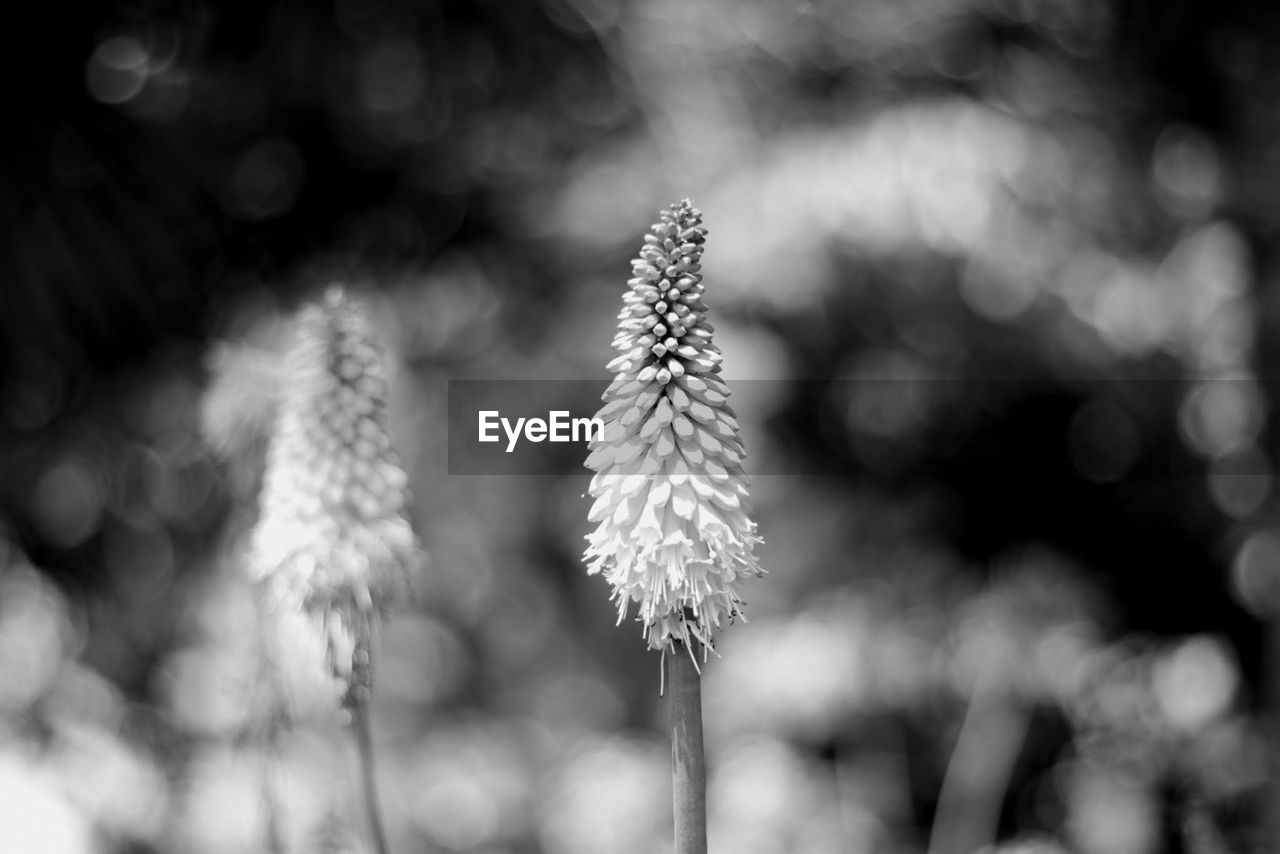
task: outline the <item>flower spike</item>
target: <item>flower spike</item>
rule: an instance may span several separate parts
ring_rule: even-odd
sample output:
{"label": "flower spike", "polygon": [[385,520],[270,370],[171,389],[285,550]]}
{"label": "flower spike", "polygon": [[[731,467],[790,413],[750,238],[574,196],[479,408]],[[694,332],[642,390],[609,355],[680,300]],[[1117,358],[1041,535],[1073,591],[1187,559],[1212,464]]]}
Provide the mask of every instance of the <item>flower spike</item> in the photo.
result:
{"label": "flower spike", "polygon": [[726,383],[719,377],[721,359],[707,315],[700,265],[706,234],[699,211],[686,199],[662,213],[635,259],[613,346],[620,353],[607,366],[617,375],[602,397],[603,436],[592,442],[586,466],[595,472],[589,490],[595,501],[588,518],[597,525],[584,556],[590,574],[600,573],[612,584],[620,624],[634,601],[650,649],[669,651],[677,641],[690,648],[694,639],[706,650],[713,647],[713,632],[742,613],[738,585],[742,577],[763,575],[753,549],[761,541],[748,514],[748,479],[741,468],[745,455]]}
{"label": "flower spike", "polygon": [[411,572],[420,556],[407,515],[408,479],[391,446],[386,407],[388,385],[383,362],[363,306],[334,285],[320,305],[307,306],[298,317],[294,342],[286,357],[282,402],[269,449],[259,517],[251,542],[250,573],[264,585],[273,604],[299,609],[320,620],[326,632],[328,661],[332,674],[346,686],[345,705],[366,699],[371,677],[369,642],[374,620],[409,595]]}

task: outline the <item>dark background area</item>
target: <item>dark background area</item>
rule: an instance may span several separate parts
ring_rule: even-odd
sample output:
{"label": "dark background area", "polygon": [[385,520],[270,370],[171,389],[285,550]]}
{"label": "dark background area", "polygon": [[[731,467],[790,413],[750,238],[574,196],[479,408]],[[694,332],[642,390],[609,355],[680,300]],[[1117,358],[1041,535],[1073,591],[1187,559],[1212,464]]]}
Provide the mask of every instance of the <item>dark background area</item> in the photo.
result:
{"label": "dark background area", "polygon": [[[1273,240],[1280,218],[1279,12],[1267,4],[985,0],[645,3],[598,0],[454,3],[338,2],[330,4],[90,3],[15,6],[0,37],[0,769],[0,851],[260,851],[250,591],[238,567],[271,415],[271,377],[293,308],[339,278],[370,299],[395,365],[393,424],[416,492],[415,525],[433,559],[413,610],[389,627],[378,707],[387,807],[397,851],[548,852],[664,850],[669,810],[656,660],[644,654],[638,625],[615,628],[605,585],[581,570],[587,475],[463,477],[447,473],[447,380],[600,380],[630,259],[660,207],[690,195],[707,215],[706,286],[729,379],[744,426],[768,577],[745,591],[750,622],[729,629],[706,678],[714,851],[1252,851],[1276,846],[1267,824],[1272,682],[1264,631],[1280,598],[1272,489],[1277,309]],[[282,760],[291,840],[355,846],[341,755],[305,675],[295,676],[304,716]]]}

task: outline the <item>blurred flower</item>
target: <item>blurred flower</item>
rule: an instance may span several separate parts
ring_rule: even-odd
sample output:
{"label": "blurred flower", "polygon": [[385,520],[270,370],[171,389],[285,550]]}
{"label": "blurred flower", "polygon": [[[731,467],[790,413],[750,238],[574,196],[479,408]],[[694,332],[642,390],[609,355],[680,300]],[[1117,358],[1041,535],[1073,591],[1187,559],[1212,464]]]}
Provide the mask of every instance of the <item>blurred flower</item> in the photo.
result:
{"label": "blurred flower", "polygon": [[1238,689],[1240,678],[1233,654],[1225,639],[1214,635],[1196,635],[1181,639],[1154,663],[1152,670],[1152,688],[1155,699],[1168,723],[1175,729],[1194,733],[1204,729],[1227,712]]}
{"label": "blurred flower", "polygon": [[1077,763],[1060,769],[1065,784],[1068,813],[1065,825],[1067,833],[1076,849],[1086,853],[1126,851],[1136,854],[1156,850],[1158,839],[1159,808],[1149,784],[1110,767],[1091,763]]}
{"label": "blurred flower", "polygon": [[748,481],[741,466],[744,452],[725,382],[717,376],[722,355],[710,339],[714,328],[707,322],[699,264],[706,235],[700,212],[686,200],[662,212],[634,265],[613,347],[622,353],[607,366],[618,374],[603,396],[605,404],[597,416],[605,423],[603,436],[593,441],[586,466],[596,472],[589,489],[595,500],[588,519],[599,524],[585,553],[591,574],[600,573],[613,585],[620,623],[632,602],[637,602],[650,649],[662,650],[694,638],[711,648],[713,631],[742,611],[736,583],[743,574],[762,575],[754,554],[756,527],[747,514]]}
{"label": "blurred flower", "polygon": [[60,592],[48,582],[16,551],[7,566],[0,553],[0,716],[24,711],[43,696],[54,685],[72,652],[76,639],[66,601]]}
{"label": "blurred flower", "polygon": [[[869,708],[874,701],[872,648],[883,649],[901,629],[892,624],[881,624],[869,601],[827,591],[822,605],[785,619],[766,617],[755,624],[756,630],[732,638],[732,653],[704,679],[705,715],[718,721],[716,732],[709,734],[713,746],[718,738],[738,739],[743,732],[782,732],[800,734],[818,741],[836,731],[847,715]],[[813,649],[825,650],[821,657],[808,654]]]}
{"label": "blurred flower", "polygon": [[49,766],[57,771],[70,802],[92,821],[95,827],[111,839],[139,842],[156,842],[161,832],[169,797],[168,783],[155,759],[143,748],[127,743],[117,734],[92,725],[65,723],[55,731]]}
{"label": "blurred flower", "polygon": [[958,607],[958,617],[951,630],[954,635],[954,651],[950,665],[952,683],[960,694],[967,695],[980,687],[995,688],[1044,699],[1075,697],[1088,677],[1090,657],[1099,644],[1099,620],[1104,616],[1103,601],[1097,591],[1059,554],[1043,545],[1007,549],[997,560],[998,572],[986,589]]}
{"label": "blurred flower", "polygon": [[760,736],[739,740],[721,756],[709,782],[709,832],[711,849],[756,854],[816,854],[820,852],[881,850],[883,843],[885,826],[858,797],[841,785],[841,769],[837,769],[836,786],[831,785],[828,771],[783,741],[769,737]]}
{"label": "blurred flower", "polygon": [[199,752],[187,766],[176,812],[171,849],[203,854],[228,854],[259,849],[265,809],[258,777],[260,771],[258,759],[250,754],[225,747],[215,747]]}
{"label": "blurred flower", "polygon": [[266,438],[277,415],[282,383],[280,361],[276,353],[250,345],[238,345],[220,341],[208,354],[207,366],[211,376],[210,385],[201,402],[201,428],[207,443],[221,456],[229,458]]}
{"label": "blurred flower", "polygon": [[55,778],[44,769],[16,751],[0,753],[0,850],[9,851],[42,852],[49,854],[89,854],[98,850],[93,841],[93,831],[87,820],[60,790]]}
{"label": "blurred flower", "polygon": [[502,844],[515,842],[528,832],[528,820],[535,779],[528,754],[531,732],[506,722],[475,720],[470,724],[438,726],[411,754],[407,751],[399,757],[406,762],[395,784],[398,805],[411,824],[434,843],[434,850],[462,851],[499,850]]}
{"label": "blurred flower", "polygon": [[571,747],[558,771],[547,780],[543,802],[538,810],[539,840],[546,851],[561,854],[586,854],[606,850],[620,854],[647,854],[661,850],[670,833],[671,806],[667,752],[658,744],[618,735],[587,737]]}
{"label": "blurred flower", "polygon": [[411,571],[418,554],[406,511],[408,499],[407,477],[391,447],[386,413],[387,379],[364,309],[335,285],[320,306],[307,307],[299,317],[296,339],[288,355],[281,409],[270,446],[259,521],[252,537],[250,572],[266,584],[272,604],[294,605],[321,619],[327,634],[329,663],[334,675],[355,689],[367,680],[366,661],[355,661],[357,672],[352,674],[353,656],[367,639],[371,619],[407,596]]}
{"label": "blurred flower", "polygon": [[[278,415],[284,387],[284,359],[279,347],[261,346],[248,340],[223,340],[215,343],[206,354],[205,363],[208,379],[200,401],[199,426],[204,443],[221,463],[233,504],[246,510],[247,523],[251,523],[257,510],[257,497],[261,489],[267,452]],[[282,333],[282,320],[272,313],[269,320],[258,323],[253,330],[255,337],[264,341],[288,340]]]}

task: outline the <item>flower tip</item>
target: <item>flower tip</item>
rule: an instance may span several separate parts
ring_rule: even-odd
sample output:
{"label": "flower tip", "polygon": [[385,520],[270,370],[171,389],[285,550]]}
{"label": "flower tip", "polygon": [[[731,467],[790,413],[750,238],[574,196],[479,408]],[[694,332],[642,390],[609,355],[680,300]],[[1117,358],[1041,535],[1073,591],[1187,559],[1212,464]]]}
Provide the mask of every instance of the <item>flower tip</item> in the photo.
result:
{"label": "flower tip", "polygon": [[332,308],[337,308],[343,305],[347,300],[346,290],[343,284],[335,281],[329,284],[325,290],[323,302],[325,306]]}

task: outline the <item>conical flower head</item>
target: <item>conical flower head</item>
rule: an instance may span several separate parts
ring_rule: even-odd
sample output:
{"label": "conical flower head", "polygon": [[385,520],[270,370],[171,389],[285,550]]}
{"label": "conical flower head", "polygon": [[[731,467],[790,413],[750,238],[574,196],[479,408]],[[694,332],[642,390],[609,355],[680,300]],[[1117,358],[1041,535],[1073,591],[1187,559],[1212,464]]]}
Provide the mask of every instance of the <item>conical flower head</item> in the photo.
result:
{"label": "conical flower head", "polygon": [[738,586],[744,576],[762,574],[753,551],[760,539],[748,514],[748,480],[741,467],[745,455],[726,383],[719,377],[721,354],[712,340],[713,327],[706,319],[700,261],[706,234],[699,211],[686,199],[661,215],[635,261],[613,345],[621,353],[607,367],[617,375],[603,396],[604,436],[593,442],[586,466],[596,472],[589,490],[595,501],[588,519],[598,524],[585,553],[589,573],[601,573],[612,584],[620,623],[636,602],[649,646],[660,651],[695,640],[710,649],[716,629],[742,612]]}
{"label": "conical flower head", "polygon": [[[321,304],[307,307],[298,316],[294,341],[286,356],[282,396],[268,454],[259,521],[254,529],[249,563],[251,573],[266,585],[276,603],[292,604],[325,619],[336,616],[341,627],[358,634],[376,612],[384,612],[408,594],[411,570],[420,556],[407,516],[407,477],[391,446],[386,405],[388,386],[383,360],[363,307],[334,286]],[[336,671],[343,674],[352,665],[330,660]]]}

